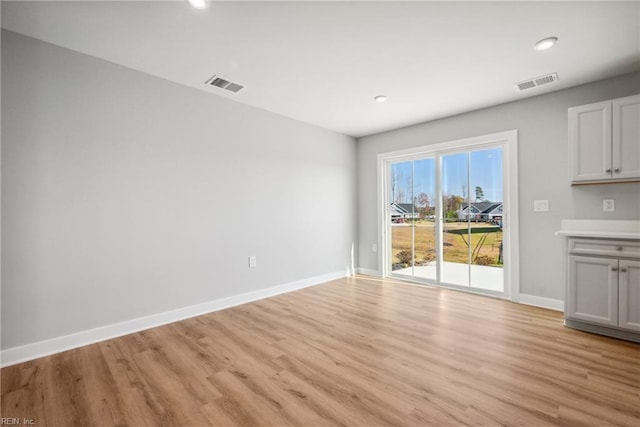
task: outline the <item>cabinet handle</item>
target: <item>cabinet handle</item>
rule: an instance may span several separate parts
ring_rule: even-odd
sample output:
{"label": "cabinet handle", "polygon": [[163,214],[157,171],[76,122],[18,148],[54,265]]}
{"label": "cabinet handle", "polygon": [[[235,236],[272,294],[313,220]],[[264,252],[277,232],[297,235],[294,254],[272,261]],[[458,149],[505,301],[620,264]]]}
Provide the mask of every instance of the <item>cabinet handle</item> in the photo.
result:
{"label": "cabinet handle", "polygon": [[620,173],[620,169],[619,168],[615,168],[617,169],[614,169],[615,174],[616,173]]}
{"label": "cabinet handle", "polygon": [[619,270],[618,269],[617,267],[612,267],[611,270],[615,272]]}
{"label": "cabinet handle", "polygon": [[622,268],[621,267],[620,272],[624,273],[628,270],[626,268]]}
{"label": "cabinet handle", "polygon": [[605,172],[607,173],[611,173],[611,169],[606,169]]}

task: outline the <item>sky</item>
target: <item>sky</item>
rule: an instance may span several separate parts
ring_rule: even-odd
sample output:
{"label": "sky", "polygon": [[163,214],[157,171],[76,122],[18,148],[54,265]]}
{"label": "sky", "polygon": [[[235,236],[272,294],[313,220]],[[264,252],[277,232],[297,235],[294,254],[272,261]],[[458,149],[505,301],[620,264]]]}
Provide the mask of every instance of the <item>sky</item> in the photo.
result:
{"label": "sky", "polygon": [[[484,194],[484,200],[495,202],[503,202],[502,161],[502,148],[493,148],[463,153],[446,155],[442,156],[442,182],[444,195],[451,195],[468,196],[470,187],[470,198],[472,202],[476,201],[475,194],[475,187],[481,187]],[[410,203],[412,198],[423,192],[429,196],[429,200],[434,200],[435,194],[435,158],[427,158],[419,160],[402,162],[392,164],[392,176],[396,175],[396,195],[401,194],[404,203]],[[470,181],[468,174],[470,170]]]}

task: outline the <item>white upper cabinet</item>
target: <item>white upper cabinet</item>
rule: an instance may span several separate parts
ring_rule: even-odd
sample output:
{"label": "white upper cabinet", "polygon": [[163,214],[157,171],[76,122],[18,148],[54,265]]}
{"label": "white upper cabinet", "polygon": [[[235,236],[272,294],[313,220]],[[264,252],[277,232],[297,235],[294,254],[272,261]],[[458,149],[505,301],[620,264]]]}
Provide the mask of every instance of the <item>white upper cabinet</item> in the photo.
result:
{"label": "white upper cabinet", "polygon": [[615,100],[612,103],[612,161],[613,175],[614,179],[635,179],[640,178],[640,96],[633,96]]}
{"label": "white upper cabinet", "polygon": [[628,97],[581,106],[569,108],[569,136],[571,179],[573,183],[614,182],[640,180],[640,94]]}

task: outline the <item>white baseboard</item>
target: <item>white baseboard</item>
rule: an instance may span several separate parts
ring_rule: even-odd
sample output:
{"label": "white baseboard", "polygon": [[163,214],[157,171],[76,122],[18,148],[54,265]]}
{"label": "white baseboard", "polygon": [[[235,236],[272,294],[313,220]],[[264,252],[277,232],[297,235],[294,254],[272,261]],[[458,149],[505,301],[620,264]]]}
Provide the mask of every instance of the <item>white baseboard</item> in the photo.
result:
{"label": "white baseboard", "polygon": [[359,274],[377,277],[380,277],[381,275],[379,271],[371,269],[359,267],[356,268],[356,273]]}
{"label": "white baseboard", "polygon": [[5,367],[110,339],[193,317],[293,291],[349,276],[351,272],[345,271],[333,273],[309,278],[285,284],[198,304],[105,326],[50,339],[0,351],[0,366]]}
{"label": "white baseboard", "polygon": [[519,294],[518,302],[522,304],[545,308],[557,311],[564,311],[564,301],[555,299],[525,294]]}

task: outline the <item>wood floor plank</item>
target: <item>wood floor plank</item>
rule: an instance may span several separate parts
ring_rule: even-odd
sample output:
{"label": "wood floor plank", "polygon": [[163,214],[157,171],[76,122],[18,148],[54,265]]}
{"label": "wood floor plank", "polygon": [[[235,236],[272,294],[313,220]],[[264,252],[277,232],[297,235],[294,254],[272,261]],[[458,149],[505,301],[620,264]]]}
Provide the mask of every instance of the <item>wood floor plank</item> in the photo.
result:
{"label": "wood floor plank", "polygon": [[163,424],[168,425],[172,423],[162,422],[170,417],[163,408],[157,393],[153,392],[152,387],[144,378],[143,374],[134,362],[134,355],[141,353],[142,348],[134,345],[141,341],[131,336],[127,336],[99,344],[102,354],[115,383],[118,395],[123,403],[122,409],[125,414],[125,425],[153,426]]}
{"label": "wood floor plank", "polygon": [[201,316],[2,369],[0,409],[3,417],[33,418],[39,426],[347,426],[572,425],[586,426],[599,425],[640,426],[640,345],[565,328],[561,313],[449,290],[358,275]]}
{"label": "wood floor plank", "polygon": [[[381,424],[381,421],[376,420],[370,416],[367,412],[354,410],[352,406],[344,403],[341,399],[341,393],[327,393],[325,388],[295,373],[284,370],[273,377],[280,385],[294,395],[299,398],[299,405],[304,405],[310,409],[315,413],[335,426],[364,426]],[[305,421],[300,420],[299,425],[306,425]]]}
{"label": "wood floor plank", "polygon": [[145,381],[157,396],[161,406],[164,410],[162,419],[167,423],[178,426],[183,425],[206,425],[206,418],[201,410],[202,406],[195,395],[188,379],[179,375],[166,357],[158,352],[151,350],[135,354],[134,361],[139,368]]}
{"label": "wood floor plank", "polygon": [[122,409],[125,405],[118,391],[117,385],[100,349],[98,345],[93,345],[75,353],[78,367],[78,372],[84,384],[87,397],[88,395],[89,412],[95,415],[95,419],[110,425],[125,425],[125,416]]}

